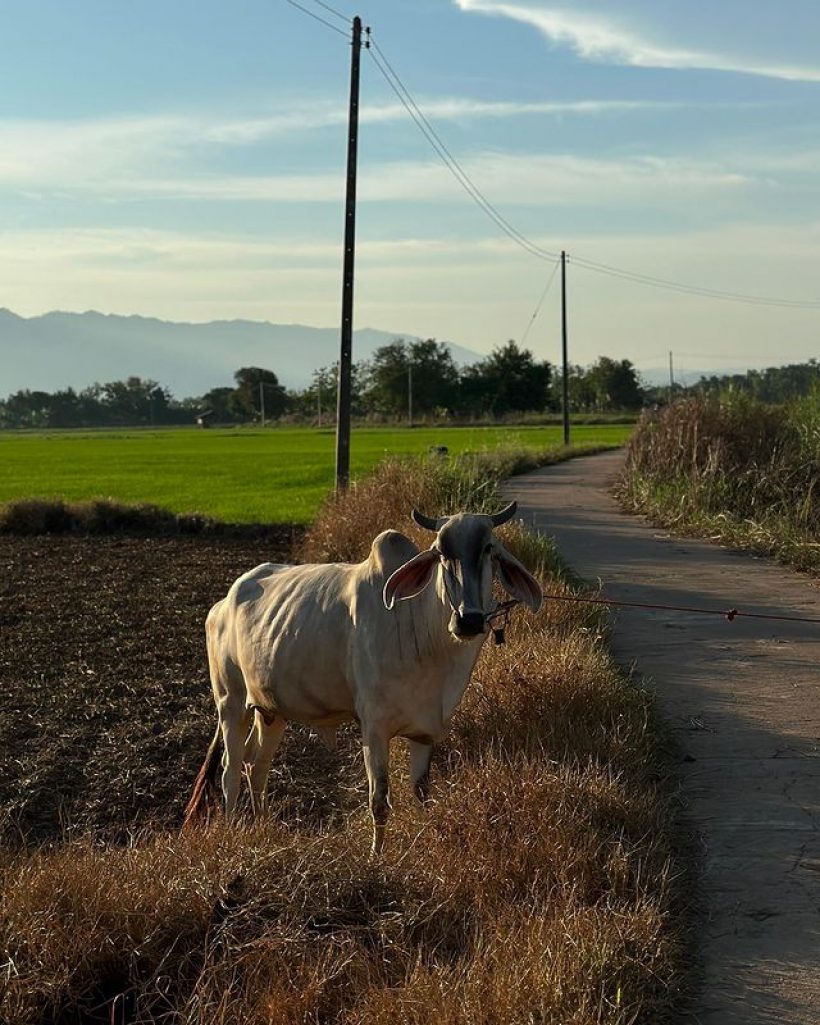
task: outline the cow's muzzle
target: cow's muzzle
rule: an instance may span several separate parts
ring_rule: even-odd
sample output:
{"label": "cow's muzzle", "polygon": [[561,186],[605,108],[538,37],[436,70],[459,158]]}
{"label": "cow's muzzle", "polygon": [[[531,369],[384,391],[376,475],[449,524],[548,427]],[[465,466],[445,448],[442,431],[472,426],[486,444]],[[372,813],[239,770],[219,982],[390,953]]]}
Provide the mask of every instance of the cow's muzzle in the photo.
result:
{"label": "cow's muzzle", "polygon": [[469,639],[480,635],[486,632],[486,620],[485,616],[481,611],[469,612],[462,614],[454,611],[451,621],[451,631],[456,638],[463,639]]}

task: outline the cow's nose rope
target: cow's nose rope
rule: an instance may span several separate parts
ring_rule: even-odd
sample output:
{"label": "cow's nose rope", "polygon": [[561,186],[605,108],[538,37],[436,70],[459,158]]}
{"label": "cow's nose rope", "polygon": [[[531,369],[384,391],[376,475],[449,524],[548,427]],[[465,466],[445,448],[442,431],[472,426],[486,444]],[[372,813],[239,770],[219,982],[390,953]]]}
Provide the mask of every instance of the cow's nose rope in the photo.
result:
{"label": "cow's nose rope", "polygon": [[[512,599],[497,605],[493,611],[485,615],[485,621],[492,627],[495,643],[497,645],[501,645],[505,643],[505,631],[511,610],[515,606],[520,602],[516,599]],[[492,625],[495,620],[503,617],[502,623],[500,627],[496,627]]]}

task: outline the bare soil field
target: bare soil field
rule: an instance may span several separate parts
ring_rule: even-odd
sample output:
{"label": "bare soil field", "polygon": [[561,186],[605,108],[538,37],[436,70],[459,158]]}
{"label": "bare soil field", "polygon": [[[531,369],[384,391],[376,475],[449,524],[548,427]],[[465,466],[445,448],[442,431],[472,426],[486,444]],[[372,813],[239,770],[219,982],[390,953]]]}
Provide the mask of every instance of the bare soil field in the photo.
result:
{"label": "bare soil field", "polygon": [[[72,831],[97,832],[107,839],[117,839],[147,824],[176,825],[215,722],[208,678],[203,629],[204,615],[239,573],[263,561],[289,558],[292,532],[284,527],[280,535],[265,539],[215,539],[49,536],[0,538],[0,840],[5,843],[46,841]],[[296,752],[291,749],[287,762],[292,766]]]}

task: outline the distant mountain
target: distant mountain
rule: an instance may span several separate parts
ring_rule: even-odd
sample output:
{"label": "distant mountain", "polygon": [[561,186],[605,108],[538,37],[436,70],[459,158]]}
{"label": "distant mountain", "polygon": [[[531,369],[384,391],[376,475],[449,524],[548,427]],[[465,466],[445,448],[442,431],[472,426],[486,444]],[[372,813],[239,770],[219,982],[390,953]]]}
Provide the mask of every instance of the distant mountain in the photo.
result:
{"label": "distant mountain", "polygon": [[[255,365],[274,371],[287,388],[300,388],[309,385],[313,371],[338,359],[339,329],[241,320],[183,324],[138,316],[105,315],[94,311],[79,313],[53,312],[27,319],[0,308],[0,399],[20,389],[53,391],[71,386],[78,390],[92,384],[136,376],[156,380],[178,398],[201,395],[213,387],[233,384],[233,372],[242,366]],[[368,359],[376,349],[400,338],[416,340],[415,336],[364,328],[353,332],[353,361]],[[447,342],[456,364],[470,364],[482,358],[482,354]]]}

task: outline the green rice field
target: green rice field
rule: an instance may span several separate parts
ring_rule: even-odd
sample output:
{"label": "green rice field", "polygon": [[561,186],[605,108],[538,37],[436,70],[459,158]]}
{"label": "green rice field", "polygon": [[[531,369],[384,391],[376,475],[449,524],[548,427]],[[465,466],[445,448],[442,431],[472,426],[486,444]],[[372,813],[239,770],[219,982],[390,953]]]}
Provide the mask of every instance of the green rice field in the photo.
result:
{"label": "green rice field", "polygon": [[[62,498],[69,501],[108,498],[127,503],[154,503],[177,513],[200,513],[228,522],[309,522],[333,485],[335,468],[335,432],[313,428],[233,429],[182,429],[156,430],[69,431],[34,433],[0,433],[0,503],[26,498]],[[351,442],[351,473],[354,480],[387,457],[427,453],[431,445],[447,445],[450,454],[488,451],[499,447],[542,451],[561,447],[561,426],[461,428],[366,428],[354,430]],[[623,445],[633,430],[633,425],[575,425],[572,430],[572,445]]]}

